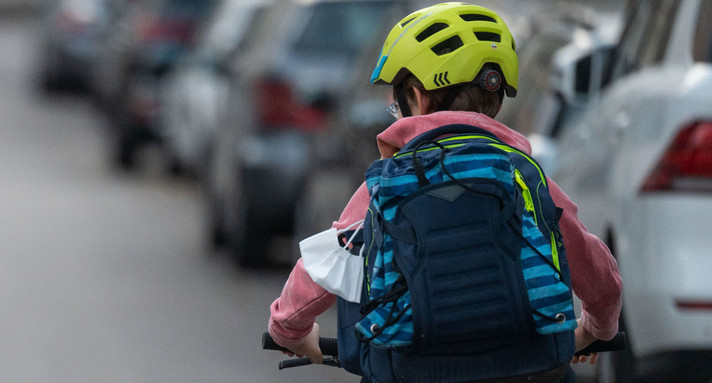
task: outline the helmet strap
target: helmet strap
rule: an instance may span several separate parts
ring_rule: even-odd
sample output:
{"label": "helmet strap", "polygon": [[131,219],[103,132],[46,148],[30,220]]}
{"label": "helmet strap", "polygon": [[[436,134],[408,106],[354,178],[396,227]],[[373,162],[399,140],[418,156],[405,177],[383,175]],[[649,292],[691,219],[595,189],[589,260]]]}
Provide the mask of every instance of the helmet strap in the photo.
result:
{"label": "helmet strap", "polygon": [[412,115],[403,86],[403,81],[401,83],[394,85],[393,90],[400,110],[403,117],[408,117],[412,116]]}

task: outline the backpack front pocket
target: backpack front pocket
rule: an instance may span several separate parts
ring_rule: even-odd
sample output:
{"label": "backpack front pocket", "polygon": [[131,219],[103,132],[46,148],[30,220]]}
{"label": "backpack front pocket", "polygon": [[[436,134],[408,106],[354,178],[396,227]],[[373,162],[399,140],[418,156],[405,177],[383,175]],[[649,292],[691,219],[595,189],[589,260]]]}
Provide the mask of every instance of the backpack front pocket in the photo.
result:
{"label": "backpack front pocket", "polygon": [[520,224],[514,219],[519,210],[516,202],[496,181],[466,179],[468,190],[453,182],[444,182],[424,188],[410,196],[401,203],[400,213],[394,223],[401,232],[411,231],[415,237],[402,239],[394,235],[394,261],[407,282],[411,297],[413,324],[413,346],[415,352],[426,354],[462,354],[489,350],[519,342],[533,335],[533,323],[520,263],[521,234],[515,231]]}

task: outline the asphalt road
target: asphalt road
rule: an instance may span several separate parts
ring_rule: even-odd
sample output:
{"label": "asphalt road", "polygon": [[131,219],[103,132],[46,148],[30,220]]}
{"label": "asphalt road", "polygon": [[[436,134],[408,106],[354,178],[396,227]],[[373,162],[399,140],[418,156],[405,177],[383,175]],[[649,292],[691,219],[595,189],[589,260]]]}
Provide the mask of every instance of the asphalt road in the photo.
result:
{"label": "asphalt road", "polygon": [[[89,100],[71,95],[46,96],[36,90],[34,79],[39,46],[33,20],[0,17],[0,222],[0,382],[132,382],[169,383],[192,382],[357,382],[356,378],[335,368],[312,366],[278,372],[277,365],[283,354],[260,350],[260,338],[267,325],[269,303],[280,293],[286,271],[245,272],[236,268],[223,256],[210,252],[204,242],[201,199],[194,184],[169,177],[150,169],[137,174],[120,174],[110,167],[106,127]],[[332,311],[321,320],[325,333],[335,334]]]}

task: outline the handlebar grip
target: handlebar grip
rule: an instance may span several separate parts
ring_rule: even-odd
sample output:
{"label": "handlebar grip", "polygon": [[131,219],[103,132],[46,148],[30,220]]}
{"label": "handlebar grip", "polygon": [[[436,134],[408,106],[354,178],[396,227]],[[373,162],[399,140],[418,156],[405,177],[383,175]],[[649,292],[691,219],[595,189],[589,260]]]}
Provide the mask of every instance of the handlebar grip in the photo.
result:
{"label": "handlebar grip", "polygon": [[312,364],[311,360],[307,357],[303,357],[301,358],[289,359],[281,361],[279,364],[279,370],[281,370],[287,368],[303,366]]}
{"label": "handlebar grip", "polygon": [[622,331],[617,334],[614,338],[608,341],[598,340],[594,342],[585,348],[575,353],[575,356],[588,355],[592,353],[615,351],[625,350],[627,346],[627,340],[626,333]]}
{"label": "handlebar grip", "polygon": [[288,349],[277,344],[273,339],[268,332],[264,332],[262,338],[262,349],[267,350],[272,350],[290,352]]}
{"label": "handlebar grip", "polygon": [[[331,338],[319,337],[319,347],[323,355],[334,356],[338,356],[338,346],[337,339]],[[268,332],[264,332],[262,338],[262,348],[266,350],[274,350],[281,351],[290,352],[288,349],[277,344],[273,339]]]}

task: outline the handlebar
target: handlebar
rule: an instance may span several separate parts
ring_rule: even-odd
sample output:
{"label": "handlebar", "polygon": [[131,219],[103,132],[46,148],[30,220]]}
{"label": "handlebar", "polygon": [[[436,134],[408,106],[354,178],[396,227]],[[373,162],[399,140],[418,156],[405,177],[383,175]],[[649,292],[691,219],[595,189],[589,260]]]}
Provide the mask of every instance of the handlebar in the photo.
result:
{"label": "handlebar", "polygon": [[[585,348],[575,353],[575,356],[589,355],[594,353],[625,350],[627,346],[627,338],[625,332],[619,332],[614,338],[608,341],[598,340],[594,342]],[[319,337],[319,346],[324,356],[324,360],[323,364],[336,367],[340,367],[338,356],[338,350],[337,339],[333,338]],[[286,352],[291,352],[286,348],[279,345],[275,342],[268,332],[264,332],[262,338],[262,348],[266,350],[274,350]],[[306,356],[301,358],[280,361],[279,369],[308,365],[312,363]]]}
{"label": "handlebar", "polygon": [[[341,367],[338,358],[338,346],[336,338],[319,337],[319,347],[324,357],[323,364],[336,367]],[[291,352],[290,350],[277,344],[273,339],[268,332],[264,332],[262,338],[262,348],[266,350],[273,350],[287,352]],[[306,356],[301,358],[284,360],[280,362],[279,367],[280,370],[286,368],[308,365],[313,363]]]}

